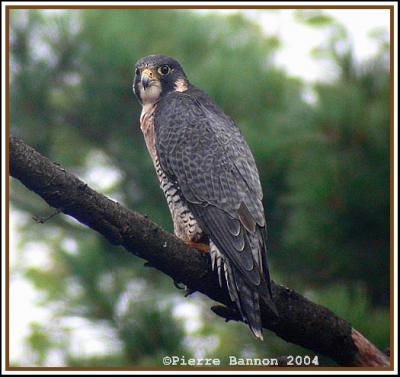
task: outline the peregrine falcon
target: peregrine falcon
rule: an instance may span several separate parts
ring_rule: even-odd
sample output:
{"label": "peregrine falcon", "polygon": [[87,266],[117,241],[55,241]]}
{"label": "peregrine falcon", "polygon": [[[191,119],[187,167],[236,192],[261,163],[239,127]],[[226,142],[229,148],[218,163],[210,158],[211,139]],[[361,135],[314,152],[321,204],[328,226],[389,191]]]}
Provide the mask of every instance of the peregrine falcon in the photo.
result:
{"label": "peregrine falcon", "polygon": [[217,268],[220,286],[225,281],[231,299],[236,305],[243,319],[257,338],[262,339],[262,325],[260,311],[260,298],[277,314],[272,298],[266,246],[266,224],[262,202],[263,195],[255,160],[237,125],[214,103],[210,97],[190,83],[182,67],[175,59],[160,55],[149,55],[136,62],[133,90],[142,106],[140,126],[159,181],[166,198],[174,224],[175,235],[190,245],[204,251],[210,251],[213,269]]}

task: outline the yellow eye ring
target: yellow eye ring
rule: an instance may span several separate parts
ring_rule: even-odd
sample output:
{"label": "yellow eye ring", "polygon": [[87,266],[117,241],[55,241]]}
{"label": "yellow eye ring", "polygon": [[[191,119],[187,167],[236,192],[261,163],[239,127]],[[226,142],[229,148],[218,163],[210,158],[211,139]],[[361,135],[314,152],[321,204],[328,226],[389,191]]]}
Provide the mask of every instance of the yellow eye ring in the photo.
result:
{"label": "yellow eye ring", "polygon": [[167,65],[164,65],[158,68],[158,73],[163,76],[169,74],[171,72],[171,68]]}

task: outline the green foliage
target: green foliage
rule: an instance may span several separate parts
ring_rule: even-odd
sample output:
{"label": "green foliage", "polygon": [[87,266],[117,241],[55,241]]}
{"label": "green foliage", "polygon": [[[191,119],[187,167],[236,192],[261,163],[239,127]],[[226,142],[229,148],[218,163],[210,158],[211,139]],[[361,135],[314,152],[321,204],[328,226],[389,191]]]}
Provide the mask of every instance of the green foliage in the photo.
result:
{"label": "green foliage", "polygon": [[[344,281],[365,282],[370,297],[377,303],[388,303],[389,297],[388,283],[389,259],[389,202],[390,150],[390,82],[385,61],[381,59],[356,67],[347,61],[352,52],[346,51],[341,54],[333,50],[332,55],[342,72],[342,76],[333,84],[319,83],[315,85],[318,103],[309,113],[307,120],[292,133],[292,140],[297,143],[287,175],[290,192],[285,201],[290,213],[285,231],[285,244],[290,255],[294,253],[301,257],[295,265],[288,263],[289,270],[298,272],[302,270],[305,279],[317,282]],[[317,261],[321,268],[314,268]]]}
{"label": "green foliage", "polygon": [[326,14],[325,14],[320,10],[298,10],[295,14],[295,18],[299,21],[313,27],[323,27],[332,25],[335,21],[331,17]]}
{"label": "green foliage", "polygon": [[[201,14],[180,10],[75,10],[51,12],[13,10],[11,20],[11,133],[22,137],[42,153],[83,177],[89,184],[133,209],[145,214],[171,231],[172,224],[139,128],[140,108],[131,90],[134,62],[146,54],[159,53],[173,56],[181,62],[192,82],[209,93],[240,126],[254,153],[262,181],[269,234],[269,246],[273,279],[308,294],[351,322],[382,348],[389,344],[388,306],[389,288],[389,80],[387,40],[379,32],[374,37],[380,47],[379,56],[362,64],[354,60],[352,46],[344,27],[320,12],[298,13],[297,19],[313,27],[325,28],[330,31],[326,44],[318,49],[317,56],[326,59],[337,68],[337,79],[331,83],[315,83],[312,88],[317,102],[311,105],[303,101],[304,83],[288,76],[274,64],[274,54],[281,46],[280,39],[263,35],[259,26],[240,15]],[[18,251],[11,250],[21,261],[28,257],[30,248],[41,249],[49,261],[43,266],[18,264],[15,273],[24,275],[41,294],[40,305],[52,308],[52,322],[48,324],[33,323],[26,344],[33,355],[30,361],[13,360],[14,365],[49,365],[53,351],[60,352],[62,365],[79,367],[160,366],[164,355],[204,356],[225,358],[230,355],[264,357],[286,354],[310,354],[307,350],[288,344],[267,331],[265,343],[255,341],[242,323],[225,323],[209,311],[210,301],[200,296],[184,299],[168,278],[154,270],[143,267],[142,261],[115,247],[82,226],[60,214],[42,226],[26,219],[27,214],[46,215],[49,210],[42,201],[17,182],[12,181],[12,206],[26,215],[18,227]],[[112,340],[103,352],[92,346],[90,353],[74,348],[76,329],[61,321],[73,318],[84,320],[100,334],[111,334]],[[188,310],[184,320],[173,311],[188,300],[199,311]],[[194,331],[185,327],[196,317],[199,324]],[[332,362],[321,358],[325,366]]]}
{"label": "green foliage", "polygon": [[343,286],[333,285],[314,294],[316,295],[310,295],[314,301],[328,307],[337,314],[351,323],[353,327],[359,331],[369,339],[374,339],[374,344],[382,350],[388,347],[388,340],[390,337],[390,326],[388,326],[390,320],[388,311],[380,307],[375,307],[372,303],[365,288],[361,285],[350,288]]}
{"label": "green foliage", "polygon": [[43,365],[47,358],[47,354],[53,345],[45,328],[43,328],[40,324],[36,322],[32,322],[30,326],[31,331],[27,339],[27,344],[30,348],[32,353],[34,356],[34,360],[35,364],[39,365]]}

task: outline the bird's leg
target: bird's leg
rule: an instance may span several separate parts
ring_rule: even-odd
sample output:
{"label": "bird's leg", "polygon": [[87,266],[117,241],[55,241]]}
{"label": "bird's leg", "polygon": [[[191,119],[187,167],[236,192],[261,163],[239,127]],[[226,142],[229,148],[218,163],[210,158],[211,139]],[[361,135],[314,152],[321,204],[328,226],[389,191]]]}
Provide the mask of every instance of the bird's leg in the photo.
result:
{"label": "bird's leg", "polygon": [[189,246],[198,250],[205,253],[208,253],[210,250],[209,244],[201,243],[197,243],[190,240],[189,241],[185,241],[185,243]]}

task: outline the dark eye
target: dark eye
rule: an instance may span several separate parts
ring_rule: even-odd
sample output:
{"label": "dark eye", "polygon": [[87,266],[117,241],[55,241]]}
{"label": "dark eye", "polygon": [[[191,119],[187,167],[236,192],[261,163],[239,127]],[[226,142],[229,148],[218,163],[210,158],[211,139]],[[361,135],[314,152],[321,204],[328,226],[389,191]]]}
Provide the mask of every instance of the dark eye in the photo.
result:
{"label": "dark eye", "polygon": [[167,75],[171,70],[169,66],[168,65],[165,65],[161,66],[158,70],[158,72],[162,75]]}
{"label": "dark eye", "polygon": [[140,73],[140,72],[139,68],[136,68],[135,73],[137,75],[141,74]]}

